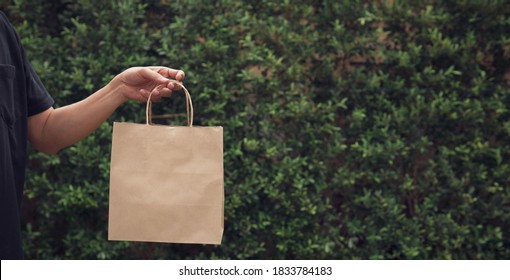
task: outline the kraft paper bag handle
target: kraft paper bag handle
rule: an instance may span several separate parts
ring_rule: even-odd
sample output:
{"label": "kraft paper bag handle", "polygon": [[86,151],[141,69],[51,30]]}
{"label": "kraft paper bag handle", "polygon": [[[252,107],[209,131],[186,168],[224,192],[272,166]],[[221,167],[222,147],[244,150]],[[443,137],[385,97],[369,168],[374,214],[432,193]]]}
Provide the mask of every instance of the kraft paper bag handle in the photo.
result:
{"label": "kraft paper bag handle", "polygon": [[[192,103],[191,96],[186,88],[181,82],[174,80],[169,80],[181,86],[185,93],[186,97],[186,102],[187,122],[187,126],[192,127],[193,123],[193,107]],[[151,92],[148,98],[146,108],[146,125],[151,125],[152,123],[152,104],[151,97],[153,93],[156,89],[160,88],[162,86],[158,86],[157,88],[152,91]]]}

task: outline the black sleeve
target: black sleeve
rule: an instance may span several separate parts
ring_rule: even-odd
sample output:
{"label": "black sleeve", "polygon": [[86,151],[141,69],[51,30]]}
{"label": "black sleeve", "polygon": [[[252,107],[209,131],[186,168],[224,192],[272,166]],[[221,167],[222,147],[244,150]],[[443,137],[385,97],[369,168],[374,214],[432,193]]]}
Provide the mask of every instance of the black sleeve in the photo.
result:
{"label": "black sleeve", "polygon": [[30,116],[40,113],[54,105],[54,101],[45,88],[40,79],[27,59],[23,51],[23,55],[27,77],[26,75],[27,89],[27,115]]}
{"label": "black sleeve", "polygon": [[23,79],[24,87],[26,91],[26,98],[27,116],[35,115],[42,112],[51,107],[54,103],[54,101],[47,91],[27,58],[19,37],[14,28],[10,23],[4,13],[0,11],[0,16],[7,24],[8,31],[16,42],[15,43],[19,49],[19,53],[21,56],[21,61],[20,65],[23,69]]}

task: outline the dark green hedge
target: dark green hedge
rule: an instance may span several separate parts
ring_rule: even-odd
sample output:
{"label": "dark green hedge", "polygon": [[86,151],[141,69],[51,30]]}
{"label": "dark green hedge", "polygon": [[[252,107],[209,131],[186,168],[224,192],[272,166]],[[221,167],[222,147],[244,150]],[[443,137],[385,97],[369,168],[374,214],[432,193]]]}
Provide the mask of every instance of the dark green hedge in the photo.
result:
{"label": "dark green hedge", "polygon": [[[26,258],[83,258],[268,259],[510,259],[510,5],[504,1],[231,1],[180,1],[18,0],[1,6],[15,24],[33,64],[59,107],[80,100],[106,84],[114,75],[133,65],[166,65],[186,71],[186,84],[194,98],[197,125],[223,125],[225,133],[225,232],[222,246],[107,242],[107,221],[111,132],[113,121],[143,122],[143,104],[131,102],[124,105],[90,137],[53,157],[31,152],[24,206],[24,241]],[[161,120],[161,124],[184,125],[184,98],[179,93],[155,107],[156,114],[178,114],[175,118]]]}

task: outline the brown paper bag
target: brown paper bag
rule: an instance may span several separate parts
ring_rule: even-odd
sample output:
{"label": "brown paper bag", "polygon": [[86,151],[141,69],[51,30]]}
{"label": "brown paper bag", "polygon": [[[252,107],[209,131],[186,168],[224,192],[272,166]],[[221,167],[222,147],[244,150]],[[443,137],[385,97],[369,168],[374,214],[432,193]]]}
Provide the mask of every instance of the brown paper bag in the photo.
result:
{"label": "brown paper bag", "polygon": [[109,240],[146,241],[180,243],[220,244],[223,232],[224,211],[223,166],[223,127],[193,127],[193,108],[189,92],[182,86],[186,94],[188,121],[188,126],[182,127],[151,125],[151,106],[150,97],[147,103],[146,124],[114,123],[112,145],[110,180],[109,223],[108,236]]}

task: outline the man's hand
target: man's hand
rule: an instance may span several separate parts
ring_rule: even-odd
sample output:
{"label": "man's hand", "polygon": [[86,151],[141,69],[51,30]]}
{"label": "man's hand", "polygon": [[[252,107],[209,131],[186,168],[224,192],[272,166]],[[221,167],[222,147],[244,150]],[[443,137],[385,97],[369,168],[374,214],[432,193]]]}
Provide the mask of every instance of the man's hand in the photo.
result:
{"label": "man's hand", "polygon": [[35,148],[46,153],[52,154],[63,148],[80,141],[91,133],[119,106],[128,99],[134,99],[145,103],[152,91],[151,101],[158,101],[164,96],[170,96],[173,90],[180,90],[180,85],[168,79],[173,79],[180,82],[184,79],[184,71],[157,66],[154,67],[136,67],[130,68],[118,75],[107,85],[85,99],[76,103],[56,109],[51,108],[28,118],[28,138]]}
{"label": "man's hand", "polygon": [[126,70],[114,78],[111,82],[115,87],[120,85],[120,90],[126,100],[131,99],[143,102],[146,102],[151,92],[152,92],[151,101],[157,101],[161,99],[161,97],[167,97],[171,96],[173,90],[180,90],[180,86],[176,83],[170,81],[169,79],[173,79],[182,82],[185,75],[183,71],[159,66],[152,66],[150,67],[133,67]]}

